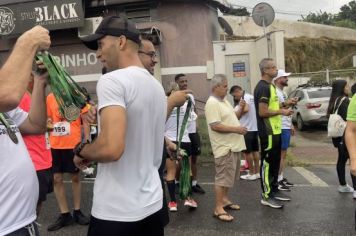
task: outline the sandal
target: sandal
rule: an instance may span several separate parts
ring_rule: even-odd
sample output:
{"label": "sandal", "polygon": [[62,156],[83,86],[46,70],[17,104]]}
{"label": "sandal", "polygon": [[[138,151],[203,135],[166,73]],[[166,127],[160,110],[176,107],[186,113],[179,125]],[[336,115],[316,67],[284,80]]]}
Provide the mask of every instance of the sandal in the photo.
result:
{"label": "sandal", "polygon": [[[221,221],[226,222],[232,222],[233,220],[233,218],[230,214],[226,213],[221,213],[217,214],[215,213],[214,212],[213,217],[216,218]],[[223,216],[232,217],[231,219],[223,218],[225,217]]]}
{"label": "sandal", "polygon": [[228,204],[223,207],[225,211],[226,210],[240,210],[240,206],[236,204],[231,203],[229,204]]}

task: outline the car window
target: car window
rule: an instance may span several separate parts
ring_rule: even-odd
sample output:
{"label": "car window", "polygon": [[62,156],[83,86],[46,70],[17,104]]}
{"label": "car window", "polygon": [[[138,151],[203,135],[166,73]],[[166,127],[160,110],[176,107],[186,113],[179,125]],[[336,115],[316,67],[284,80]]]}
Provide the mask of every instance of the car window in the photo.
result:
{"label": "car window", "polygon": [[307,91],[309,98],[321,98],[330,97],[331,91],[331,89],[318,89],[320,90],[308,91]]}

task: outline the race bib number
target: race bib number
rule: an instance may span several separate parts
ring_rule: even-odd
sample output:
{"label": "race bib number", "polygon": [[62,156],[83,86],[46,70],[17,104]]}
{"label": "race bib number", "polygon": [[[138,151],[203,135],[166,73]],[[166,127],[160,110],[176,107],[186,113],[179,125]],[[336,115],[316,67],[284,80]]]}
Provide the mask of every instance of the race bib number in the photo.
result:
{"label": "race bib number", "polygon": [[70,123],[68,122],[57,122],[59,123],[55,123],[53,128],[52,135],[55,136],[65,136],[70,135]]}

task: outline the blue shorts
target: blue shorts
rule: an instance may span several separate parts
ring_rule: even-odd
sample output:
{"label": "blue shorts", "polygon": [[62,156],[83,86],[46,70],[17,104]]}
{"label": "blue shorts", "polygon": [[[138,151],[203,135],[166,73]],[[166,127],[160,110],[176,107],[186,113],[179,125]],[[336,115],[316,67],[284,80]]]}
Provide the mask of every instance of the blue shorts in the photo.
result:
{"label": "blue shorts", "polygon": [[291,133],[291,129],[282,129],[281,138],[281,150],[287,150],[290,144]]}

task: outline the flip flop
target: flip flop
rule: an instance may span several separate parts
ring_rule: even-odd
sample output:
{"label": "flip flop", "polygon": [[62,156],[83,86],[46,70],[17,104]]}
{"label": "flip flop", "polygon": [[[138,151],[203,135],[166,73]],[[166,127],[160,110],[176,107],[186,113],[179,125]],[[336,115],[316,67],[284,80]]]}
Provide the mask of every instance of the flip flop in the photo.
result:
{"label": "flip flop", "polygon": [[231,220],[223,218],[222,216],[229,216],[233,217],[227,213],[221,213],[217,214],[215,213],[214,212],[213,217],[216,218],[221,221],[226,222],[232,222],[233,220],[233,218],[229,219]]}
{"label": "flip flop", "polygon": [[229,204],[228,204],[223,207],[225,211],[226,210],[240,210],[240,206],[236,204],[231,203]]}

